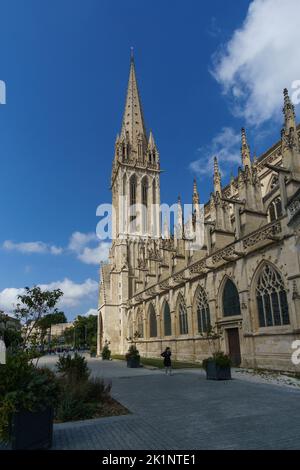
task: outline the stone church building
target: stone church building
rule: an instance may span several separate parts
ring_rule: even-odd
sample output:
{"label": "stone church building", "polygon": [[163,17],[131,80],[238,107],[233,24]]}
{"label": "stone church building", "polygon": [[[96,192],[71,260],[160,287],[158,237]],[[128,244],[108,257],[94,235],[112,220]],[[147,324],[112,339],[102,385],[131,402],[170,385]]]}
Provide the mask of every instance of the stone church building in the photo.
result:
{"label": "stone church building", "polygon": [[[213,179],[214,189],[208,202],[202,206],[195,181],[192,193],[192,218],[187,222],[183,217],[183,209],[179,199],[175,231],[164,222],[160,209],[160,156],[152,133],[147,135],[137,83],[134,62],[132,57],[125,108],[121,131],[116,140],[111,181],[113,212],[113,239],[108,262],[101,265],[101,274],[98,315],[98,355],[107,340],[112,353],[125,354],[132,343],[136,344],[142,357],[158,357],[167,345],[171,347],[173,359],[185,361],[201,361],[213,353],[206,333],[212,327],[217,334],[214,347],[230,355],[234,365],[299,372],[300,368],[292,362],[293,342],[300,339],[300,132],[296,125],[294,108],[287,91],[284,90],[284,124],[279,141],[258,158],[252,159],[244,128],[241,135],[241,166],[236,177],[226,187],[222,187],[217,158],[215,158]],[[191,245],[191,231],[199,222],[202,228],[203,242],[199,245]]]}

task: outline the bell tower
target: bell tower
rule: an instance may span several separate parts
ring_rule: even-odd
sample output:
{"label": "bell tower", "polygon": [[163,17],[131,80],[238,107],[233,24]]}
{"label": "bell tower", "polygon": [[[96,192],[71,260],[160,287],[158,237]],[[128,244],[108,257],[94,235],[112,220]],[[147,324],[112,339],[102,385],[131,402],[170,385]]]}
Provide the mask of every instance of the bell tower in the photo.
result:
{"label": "bell tower", "polygon": [[[137,285],[146,274],[145,266],[147,259],[141,259],[141,253],[145,253],[149,244],[154,240],[160,238],[161,230],[160,225],[160,165],[159,154],[152,131],[147,134],[143,113],[142,106],[137,83],[134,58],[131,53],[129,77],[123,118],[120,132],[116,137],[111,179],[112,201],[113,208],[112,217],[112,245],[109,258],[109,263],[102,268],[99,305],[99,318],[102,322],[103,328],[103,339],[110,341],[112,350],[122,352],[127,348],[126,337],[126,332],[128,301],[135,291]],[[98,345],[98,353],[102,346],[100,339]]]}
{"label": "bell tower", "polygon": [[112,196],[114,211],[113,224],[113,239],[128,237],[145,237],[160,236],[159,215],[155,206],[160,204],[160,184],[159,179],[160,169],[159,154],[152,131],[147,135],[141,101],[137,83],[134,58],[131,54],[129,78],[121,131],[116,140],[111,182]]}

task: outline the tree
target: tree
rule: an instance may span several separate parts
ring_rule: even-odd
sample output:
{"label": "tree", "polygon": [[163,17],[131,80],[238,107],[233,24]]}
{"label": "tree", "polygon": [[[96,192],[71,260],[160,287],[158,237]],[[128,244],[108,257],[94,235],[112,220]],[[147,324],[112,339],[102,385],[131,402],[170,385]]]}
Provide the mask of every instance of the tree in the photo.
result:
{"label": "tree", "polygon": [[22,337],[21,332],[18,328],[11,325],[10,326],[10,321],[11,321],[10,317],[1,310],[0,311],[0,336],[4,341],[6,348],[8,348],[12,349],[19,346],[22,342]]}
{"label": "tree", "polygon": [[71,331],[65,331],[64,335],[65,339],[73,334],[73,344],[75,337],[75,342],[74,347],[82,347],[86,346],[90,348],[91,346],[95,346],[97,343],[97,316],[91,315],[87,317],[78,315],[74,322],[74,326]]}
{"label": "tree", "polygon": [[38,286],[31,287],[33,288],[25,287],[25,294],[17,296],[20,303],[18,303],[14,311],[15,318],[19,320],[23,328],[23,339],[22,348],[27,350],[30,345],[36,347],[41,345],[43,338],[43,331],[39,327],[39,323],[47,316],[61,314],[56,307],[58,301],[63,296],[63,292],[59,288],[52,291],[44,291]]}

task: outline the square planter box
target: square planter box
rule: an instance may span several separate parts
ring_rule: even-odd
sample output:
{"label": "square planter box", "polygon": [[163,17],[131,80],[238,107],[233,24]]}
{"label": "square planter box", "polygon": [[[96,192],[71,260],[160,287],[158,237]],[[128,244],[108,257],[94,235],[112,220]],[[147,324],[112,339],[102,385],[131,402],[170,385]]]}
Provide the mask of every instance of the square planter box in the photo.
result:
{"label": "square planter box", "polygon": [[53,426],[53,408],[48,408],[44,410],[36,412],[25,411],[21,411],[13,414],[11,423],[10,436],[12,450],[26,450],[49,449],[52,447]]}
{"label": "square planter box", "polygon": [[127,367],[132,368],[139,368],[140,366],[140,359],[132,358],[128,359],[127,360]]}
{"label": "square planter box", "polygon": [[221,367],[216,364],[216,362],[212,361],[208,361],[206,371],[206,375],[208,380],[231,380],[231,369],[228,365],[228,367]]}

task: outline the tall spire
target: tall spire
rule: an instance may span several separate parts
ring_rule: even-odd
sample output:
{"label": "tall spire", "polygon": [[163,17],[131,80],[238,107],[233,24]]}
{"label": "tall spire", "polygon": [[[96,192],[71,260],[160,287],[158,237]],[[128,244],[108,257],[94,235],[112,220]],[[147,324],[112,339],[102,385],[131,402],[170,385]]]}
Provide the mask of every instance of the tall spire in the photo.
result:
{"label": "tall spire", "polygon": [[221,177],[219,169],[218,160],[216,156],[214,158],[214,190],[215,194],[219,193],[220,196],[222,191],[221,188]]}
{"label": "tall spire", "polygon": [[179,239],[183,239],[184,237],[184,225],[183,212],[180,195],[178,196],[177,207],[177,215],[176,238]]}
{"label": "tall spire", "polygon": [[241,131],[242,142],[241,151],[243,167],[246,168],[247,166],[250,170],[251,168],[251,162],[250,149],[247,141],[246,132],[244,128],[242,128]]}
{"label": "tall spire", "polygon": [[284,104],[283,111],[285,119],[285,129],[286,133],[290,133],[289,132],[292,127],[295,131],[296,129],[296,122],[295,115],[294,106],[291,101],[288,92],[289,91],[285,88],[283,94],[284,92]]}
{"label": "tall spire", "polygon": [[[133,51],[131,48],[130,69],[125,108],[123,118],[121,134],[121,138],[127,138],[129,142],[130,148],[132,153],[131,158],[138,157],[144,157],[140,153],[144,154],[147,140],[146,132],[143,115],[142,107],[138,89],[136,76],[134,59],[133,55]],[[142,145],[142,148],[138,146]]]}
{"label": "tall spire", "polygon": [[193,205],[194,207],[198,205],[199,205],[200,200],[199,199],[199,194],[198,192],[196,178],[194,178],[193,185]]}

